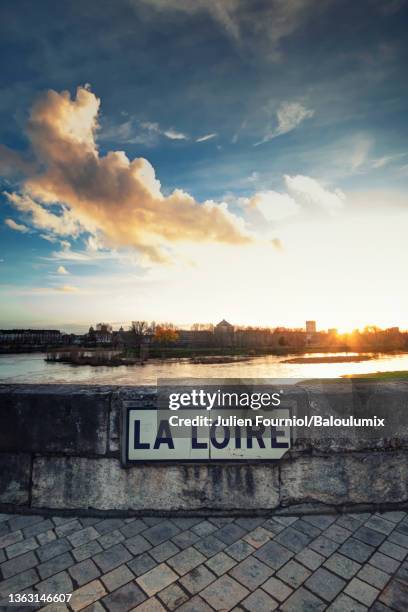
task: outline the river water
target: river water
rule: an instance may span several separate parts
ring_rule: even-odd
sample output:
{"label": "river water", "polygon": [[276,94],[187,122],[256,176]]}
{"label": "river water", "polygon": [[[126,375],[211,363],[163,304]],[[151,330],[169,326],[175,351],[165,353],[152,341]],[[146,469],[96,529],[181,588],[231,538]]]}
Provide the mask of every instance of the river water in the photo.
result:
{"label": "river water", "polygon": [[[157,384],[157,378],[260,378],[264,379],[273,378],[285,379],[290,378],[335,378],[349,374],[360,374],[391,371],[408,371],[408,353],[398,354],[380,354],[364,361],[336,363],[312,363],[302,364],[284,363],[290,356],[281,356],[269,355],[252,358],[248,360],[222,364],[195,364],[185,360],[150,361],[143,366],[137,365],[113,367],[99,366],[76,366],[60,363],[49,363],[44,360],[45,355],[40,353],[12,355],[0,355],[0,383],[63,383],[125,385]],[[336,358],[342,355],[350,357],[350,353],[336,353]],[[311,357],[316,358],[320,354],[312,353]],[[325,353],[320,355],[327,357],[331,354]]]}

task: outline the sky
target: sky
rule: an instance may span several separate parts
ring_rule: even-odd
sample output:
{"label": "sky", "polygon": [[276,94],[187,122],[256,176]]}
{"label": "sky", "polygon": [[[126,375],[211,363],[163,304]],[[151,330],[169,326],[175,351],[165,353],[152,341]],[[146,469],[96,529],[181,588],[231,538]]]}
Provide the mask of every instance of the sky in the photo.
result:
{"label": "sky", "polygon": [[0,327],[49,327],[79,332],[103,320],[117,326],[139,319],[171,321],[179,325],[226,320],[239,325],[302,327],[307,319],[316,319],[319,330],[334,327],[344,331],[370,324],[408,328],[408,293],[404,275],[408,262],[408,193],[407,46],[408,2],[399,0],[88,0],[67,2],[2,0],[0,11]]}

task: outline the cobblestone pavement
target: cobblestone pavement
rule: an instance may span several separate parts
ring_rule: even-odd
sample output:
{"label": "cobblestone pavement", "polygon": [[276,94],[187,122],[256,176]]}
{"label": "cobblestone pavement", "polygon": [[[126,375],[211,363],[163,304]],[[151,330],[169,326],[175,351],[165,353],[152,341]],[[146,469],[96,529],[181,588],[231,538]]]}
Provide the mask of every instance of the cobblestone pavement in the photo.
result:
{"label": "cobblestone pavement", "polygon": [[[311,515],[301,517],[245,518],[92,518],[67,518],[0,514],[0,610],[25,610],[109,612],[153,612],[173,610],[196,612],[219,610],[273,611],[294,612],[327,610],[341,612],[370,610],[384,612],[389,609],[406,612],[408,608],[408,517],[406,512],[390,512],[382,514]],[[34,597],[72,593],[69,603],[9,604],[10,593]]]}

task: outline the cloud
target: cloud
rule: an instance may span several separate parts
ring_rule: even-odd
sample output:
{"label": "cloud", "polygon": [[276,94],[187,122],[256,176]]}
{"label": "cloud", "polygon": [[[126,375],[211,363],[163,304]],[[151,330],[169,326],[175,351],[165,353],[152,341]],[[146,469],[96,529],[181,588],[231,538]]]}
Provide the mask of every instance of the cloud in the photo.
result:
{"label": "cloud", "polygon": [[178,188],[168,196],[164,196],[152,165],[144,158],[129,159],[123,151],[110,151],[104,156],[100,155],[95,141],[100,101],[87,87],[78,87],[75,99],[67,92],[58,93],[51,90],[41,96],[31,111],[27,131],[33,153],[42,170],[28,174],[20,192],[7,194],[10,203],[30,218],[35,227],[63,236],[77,236],[86,231],[97,237],[106,248],[134,247],[150,260],[159,262],[168,261],[172,246],[181,241],[235,244],[245,244],[253,240],[246,228],[243,220],[230,212],[226,204],[209,201],[200,204],[191,195]]}
{"label": "cloud", "polygon": [[172,128],[169,129],[162,132],[168,138],[172,140],[187,140],[188,138],[189,137],[185,134],[177,131]]}
{"label": "cloud", "polygon": [[292,197],[300,204],[307,206],[313,205],[332,213],[337,211],[343,208],[346,197],[344,193],[338,189],[331,191],[322,186],[317,180],[307,176],[298,175],[294,176],[285,175],[284,179],[288,190]]}
{"label": "cloud", "polygon": [[20,212],[30,217],[31,223],[38,229],[48,230],[58,235],[77,237],[85,228],[73,212],[66,207],[62,206],[59,207],[60,211],[59,215],[55,214],[26,194],[22,195],[15,193],[3,192],[10,203]]}
{"label": "cloud", "polygon": [[[248,198],[239,198],[237,205],[244,207],[248,213],[255,210],[262,215],[260,229],[265,228],[265,221],[275,224],[302,213],[307,214],[312,211],[313,207],[332,214],[343,208],[346,197],[344,193],[337,189],[332,191],[324,187],[320,182],[313,178],[301,175],[291,176],[285,174],[284,179],[287,192],[279,192],[271,190],[260,191]],[[259,220],[252,219],[259,227]],[[273,242],[275,248],[279,244]]]}
{"label": "cloud", "polygon": [[269,141],[274,138],[287,133],[293,130],[305,120],[314,116],[314,110],[308,109],[298,102],[283,102],[276,112],[277,126],[273,129],[268,129],[261,141],[255,143],[255,147]]}
{"label": "cloud", "polygon": [[188,140],[189,136],[181,132],[177,131],[172,128],[167,129],[163,130],[157,122],[141,122],[140,125],[142,128],[150,132],[154,133],[158,135],[162,135],[172,140]]}
{"label": "cloud", "polygon": [[[236,45],[257,48],[267,43],[267,50],[263,56],[277,62],[281,56],[279,47],[282,40],[290,35],[304,24],[312,12],[324,9],[331,0],[322,0],[319,4],[311,0],[270,0],[260,5],[256,2],[254,11],[254,0],[143,0],[144,4],[148,5],[157,12],[175,12],[184,13],[191,16],[202,13],[207,13],[225,32]],[[134,7],[139,10],[141,4],[140,0],[131,0]]]}
{"label": "cloud", "polygon": [[289,195],[285,193],[281,193],[270,190],[268,191],[259,192],[249,199],[248,203],[250,207],[255,208],[261,212],[264,218],[268,221],[276,221],[295,215],[300,212],[301,208],[299,204]]}
{"label": "cloud", "polygon": [[282,251],[284,248],[282,241],[278,238],[275,238],[271,239],[272,246],[278,251]]}
{"label": "cloud", "polygon": [[79,291],[80,290],[76,287],[68,285],[62,285],[64,286],[56,287],[55,289],[56,291],[64,293],[75,293]]}
{"label": "cloud", "polygon": [[368,156],[369,152],[373,145],[373,140],[369,137],[363,135],[361,136],[357,136],[354,140],[353,146],[352,150],[348,152],[352,172],[356,172],[366,163]]}
{"label": "cloud", "polygon": [[371,162],[371,167],[375,169],[379,169],[384,167],[406,156],[408,154],[404,152],[399,154],[384,156],[380,158],[374,159]]}
{"label": "cloud", "polygon": [[103,126],[99,134],[99,139],[105,141],[123,143],[145,143],[146,139],[144,136],[135,134],[135,128],[132,119],[129,119],[119,124]]}
{"label": "cloud", "polygon": [[[142,0],[147,4],[160,11],[167,10],[183,12],[190,14],[204,11],[209,13],[225,30],[232,38],[239,39],[240,35],[240,29],[236,13],[240,0]],[[137,1],[133,4],[137,7]]]}
{"label": "cloud", "polygon": [[23,233],[27,233],[30,231],[29,228],[22,224],[20,224],[16,223],[13,219],[9,218],[7,218],[6,220],[5,218],[5,223],[10,229]]}
{"label": "cloud", "polygon": [[121,123],[117,124],[108,124],[102,126],[98,134],[99,140],[110,142],[133,144],[142,144],[148,146],[155,146],[159,140],[161,136],[171,140],[189,140],[189,136],[186,134],[171,127],[167,129],[162,129],[158,122],[140,121],[133,117]]}
{"label": "cloud", "polygon": [[212,133],[205,135],[196,139],[197,144],[198,143],[207,141],[217,137],[217,133]]}
{"label": "cloud", "polygon": [[69,273],[67,269],[62,265],[60,265],[57,269],[57,273],[61,275],[68,275]]}
{"label": "cloud", "polygon": [[13,285],[4,285],[0,285],[0,292],[5,295],[22,297],[23,296],[43,296],[46,294],[51,294],[55,295],[63,293],[76,293],[80,292],[82,294],[87,293],[91,293],[89,290],[85,291],[76,287],[68,285],[49,287],[41,287],[23,286],[17,287]]}
{"label": "cloud", "polygon": [[59,239],[58,237],[52,234],[47,234],[41,233],[40,236],[43,239],[53,244],[58,243],[64,248],[70,248],[71,245],[68,241]]}

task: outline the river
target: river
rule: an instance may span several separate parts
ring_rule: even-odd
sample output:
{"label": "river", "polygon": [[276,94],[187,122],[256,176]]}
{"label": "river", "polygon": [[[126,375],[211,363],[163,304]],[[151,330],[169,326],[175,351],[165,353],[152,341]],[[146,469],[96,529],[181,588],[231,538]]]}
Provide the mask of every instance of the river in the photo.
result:
{"label": "river", "polygon": [[[255,357],[248,360],[222,364],[195,364],[185,360],[150,361],[143,366],[137,365],[113,367],[99,366],[76,366],[60,363],[49,363],[44,360],[45,355],[41,353],[12,355],[0,355],[0,383],[63,383],[125,385],[157,384],[157,378],[260,378],[264,379],[273,378],[285,379],[290,378],[335,378],[349,374],[360,374],[391,371],[408,371],[408,353],[396,354],[381,354],[365,361],[336,363],[307,363],[300,364],[284,363],[290,356],[279,356],[271,355]],[[335,353],[337,357],[342,355],[350,357],[350,353]],[[314,358],[320,355],[313,352],[310,356]],[[325,353],[321,356],[327,357],[331,354]]]}

